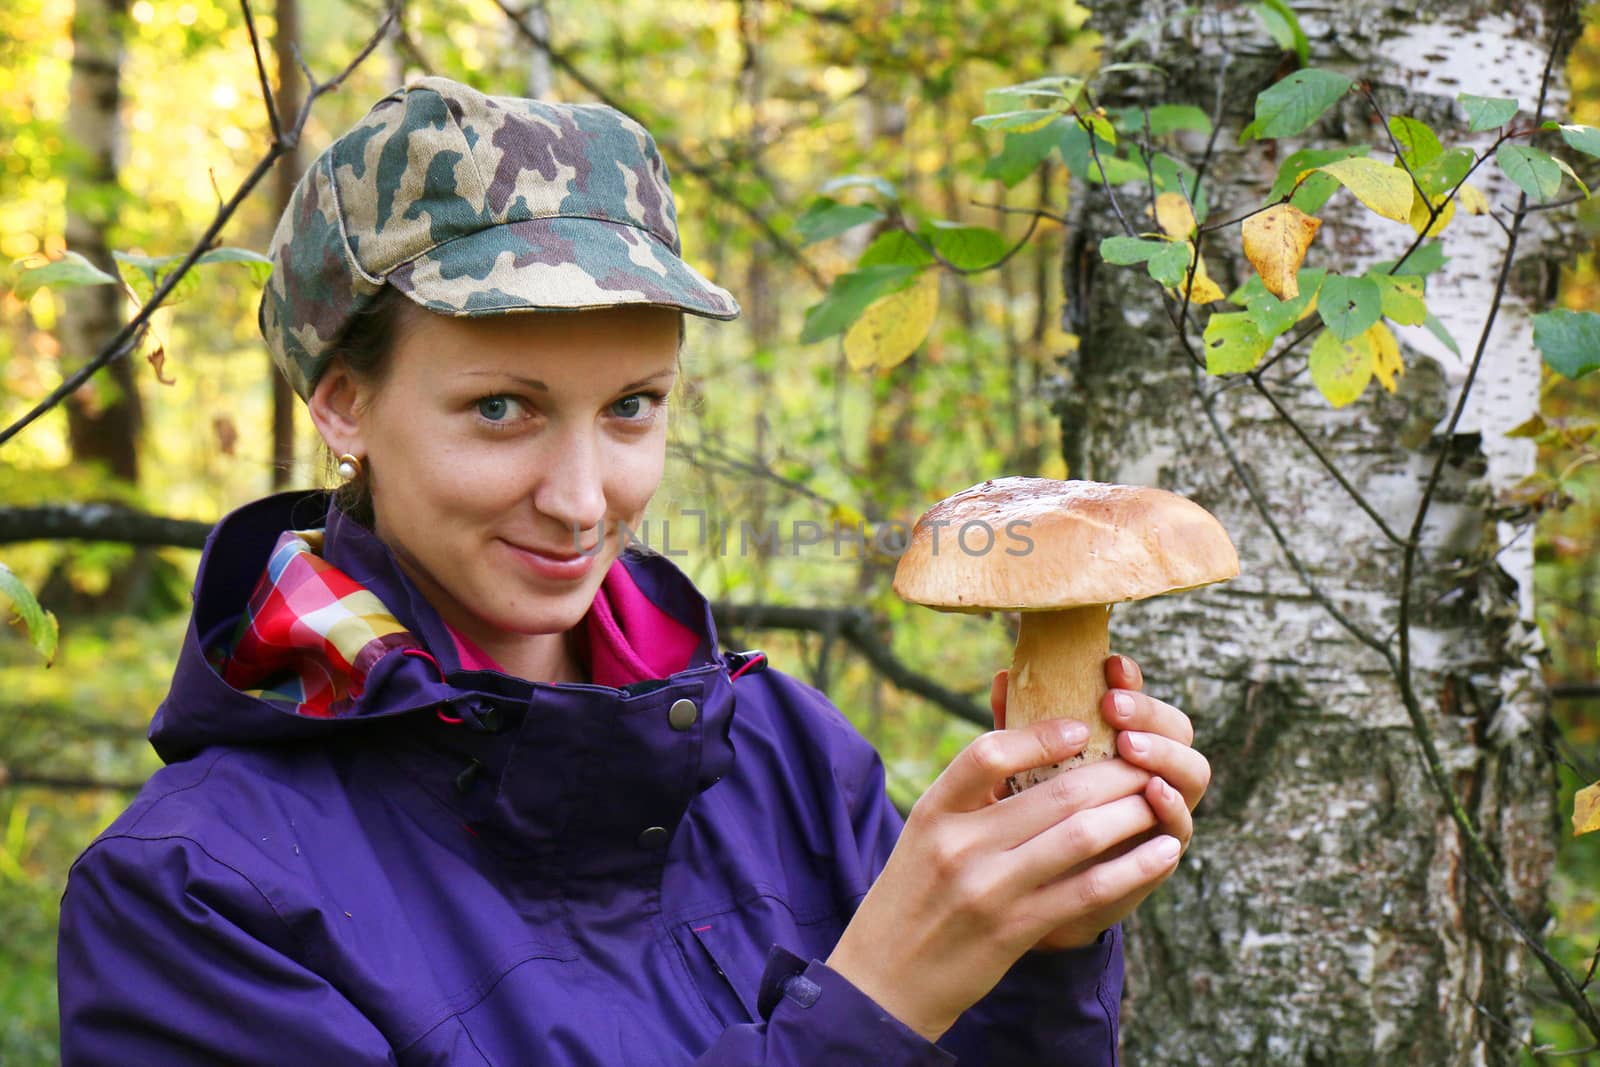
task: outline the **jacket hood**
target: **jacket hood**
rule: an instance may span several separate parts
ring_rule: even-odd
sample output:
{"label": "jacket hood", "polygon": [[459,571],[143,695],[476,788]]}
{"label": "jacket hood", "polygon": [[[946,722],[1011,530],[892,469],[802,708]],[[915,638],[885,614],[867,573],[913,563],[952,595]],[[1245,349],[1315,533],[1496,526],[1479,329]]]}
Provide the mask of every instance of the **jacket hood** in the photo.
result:
{"label": "jacket hood", "polygon": [[709,604],[682,572],[661,556],[631,549],[614,563],[579,631],[595,684],[555,686],[512,678],[451,631],[398,566],[391,552],[373,533],[335,507],[328,492],[278,494],[246,505],[221,520],[207,540],[194,589],[194,608],[169,693],[149,728],[152,744],[167,763],[186,758],[210,745],[266,743],[329,736],[420,711],[470,718],[486,705],[530,703],[539,690],[578,689],[593,695],[623,695],[658,686],[678,675],[723,670]]}

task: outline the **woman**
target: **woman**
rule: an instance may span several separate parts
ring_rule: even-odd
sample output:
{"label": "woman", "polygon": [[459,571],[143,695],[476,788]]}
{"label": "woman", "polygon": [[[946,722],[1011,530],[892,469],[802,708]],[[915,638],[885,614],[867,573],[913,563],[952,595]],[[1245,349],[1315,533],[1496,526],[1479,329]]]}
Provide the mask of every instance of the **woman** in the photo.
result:
{"label": "woman", "polygon": [[1055,723],[982,736],[959,755],[900,826],[874,753],[820,694],[765,666],[759,654],[722,654],[705,600],[666,559],[621,547],[660,482],[683,313],[732,319],[738,305],[682,262],[665,171],[646,132],[614,111],[489,97],[433,77],[388,97],[312,165],[274,239],[275,273],[262,303],[262,332],[340,464],[340,492],[272,497],[234,512],[213,533],[199,571],[193,622],[151,740],[168,764],[75,865],[62,904],[59,982],[67,1064],[923,1064],[1112,1063],[1121,977],[1120,919],[1174,869],[1209,774],[1183,713],[1140,694],[1137,667],[1117,656],[1107,666],[1121,756],[1001,801],[1006,776],[1077,752],[1085,731]]}

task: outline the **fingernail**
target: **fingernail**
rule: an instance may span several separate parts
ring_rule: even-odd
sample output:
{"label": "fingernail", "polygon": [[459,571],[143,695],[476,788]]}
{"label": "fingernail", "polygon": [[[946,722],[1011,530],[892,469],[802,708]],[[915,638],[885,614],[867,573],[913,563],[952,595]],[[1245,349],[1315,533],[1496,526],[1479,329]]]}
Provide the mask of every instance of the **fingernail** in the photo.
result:
{"label": "fingernail", "polygon": [[1119,656],[1121,670],[1126,679],[1133,679],[1137,677],[1137,668],[1133,661],[1127,656]]}
{"label": "fingernail", "polygon": [[1135,703],[1132,694],[1122,691],[1115,691],[1113,695],[1113,701],[1115,712],[1120,719],[1130,719],[1134,713]]}
{"label": "fingernail", "polygon": [[1157,840],[1156,849],[1159,856],[1165,860],[1170,861],[1176,859],[1181,851],[1181,844],[1175,837],[1164,836]]}
{"label": "fingernail", "polygon": [[1063,743],[1070,745],[1078,745],[1087,740],[1089,735],[1089,729],[1084,723],[1074,720],[1066,720],[1058,728],[1058,735]]}
{"label": "fingernail", "polygon": [[1141,756],[1145,755],[1149,750],[1149,744],[1144,735],[1136,732],[1128,732],[1126,735],[1129,748],[1134,755]]}

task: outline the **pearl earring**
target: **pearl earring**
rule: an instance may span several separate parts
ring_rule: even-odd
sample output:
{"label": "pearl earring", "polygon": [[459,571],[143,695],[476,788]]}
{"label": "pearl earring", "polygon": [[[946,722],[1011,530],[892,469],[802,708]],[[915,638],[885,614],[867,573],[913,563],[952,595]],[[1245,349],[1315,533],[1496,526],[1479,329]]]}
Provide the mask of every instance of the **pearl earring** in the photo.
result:
{"label": "pearl earring", "polygon": [[349,483],[359,477],[362,472],[361,460],[355,455],[347,453],[339,456],[336,471],[341,480]]}

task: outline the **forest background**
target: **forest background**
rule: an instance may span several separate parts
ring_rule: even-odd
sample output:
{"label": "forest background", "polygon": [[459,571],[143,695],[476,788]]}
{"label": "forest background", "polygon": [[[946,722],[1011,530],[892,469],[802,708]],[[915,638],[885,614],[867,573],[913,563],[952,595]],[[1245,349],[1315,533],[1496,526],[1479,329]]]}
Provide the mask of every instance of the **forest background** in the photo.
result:
{"label": "forest background", "polygon": [[[746,315],[730,327],[691,322],[683,394],[674,400],[673,465],[652,517],[668,519],[680,564],[722,604],[729,644],[764,647],[775,663],[825,689],[884,754],[893,796],[907,806],[980,726],[990,673],[1009,659],[1011,619],[944,616],[900,604],[889,589],[894,555],[834,541],[832,525],[908,521],[944,495],[999,474],[1069,475],[1060,427],[1066,366],[1077,349],[1060,270],[1073,234],[1060,215],[1085,178],[1049,161],[1008,185],[999,132],[975,124],[1001,86],[1097,67],[1108,45],[1086,7],[1000,0],[902,0],[842,5],[816,0],[709,0],[699,3],[438,0],[411,3],[344,85],[315,101],[299,156],[279,164],[289,178],[391,86],[424,73],[446,74],[494,92],[612,101],[656,133],[674,178],[687,257],[740,297]],[[70,405],[58,408],[0,448],[0,558],[58,619],[61,637],[48,670],[20,627],[0,640],[0,1064],[55,1061],[54,926],[66,867],[156,765],[142,733],[166,685],[185,621],[197,527],[149,525],[146,547],[27,530],[23,508],[108,500],[149,515],[207,522],[270,490],[325,482],[327,464],[297,403],[286,404],[254,327],[261,268],[241,255],[203,265],[179,286],[121,375],[99,374]],[[104,341],[85,328],[97,299],[121,321],[161,278],[162,258],[185,253],[273,140],[241,8],[218,0],[14,0],[0,8],[0,260],[0,427],[23,415]],[[1535,602],[1556,723],[1563,813],[1600,750],[1600,564],[1594,551],[1600,483],[1584,440],[1543,441],[1539,475],[1519,501],[1535,547]],[[934,323],[909,360],[874,359],[894,338],[804,341],[819,332],[810,309],[896,219],[862,202],[888,188],[887,200],[968,240],[939,246],[948,257],[993,269],[940,271],[923,304]],[[1563,832],[1550,887],[1549,949],[1582,977],[1600,936],[1600,836],[1568,841]],[[309,70],[326,79],[354,58],[384,14],[375,2],[301,4],[291,31]],[[128,292],[28,286],[27,269],[98,242],[120,253]],[[1536,974],[1527,991],[1538,1025],[1511,1043],[1526,1060],[1590,1045]],[[1565,59],[1570,121],[1600,125],[1600,29],[1589,25]],[[1577,203],[1575,246],[1555,299],[1572,309],[1600,307],[1591,243],[1600,215]],[[85,115],[74,115],[74,55],[114,88],[106,155],[83,143]],[[275,174],[245,198],[219,243],[263,250],[283,196]],[[1542,400],[1546,419],[1579,419],[1597,410],[1600,374],[1571,381],[1551,375]],[[698,541],[699,511],[730,541],[775,522],[788,546],[715,551]],[[265,0],[255,14],[264,49],[281,34],[275,11]],[[827,533],[796,553],[791,540],[811,522]],[[1119,616],[1121,632],[1138,633],[1138,609]],[[1264,20],[1257,45],[1277,47]]]}

